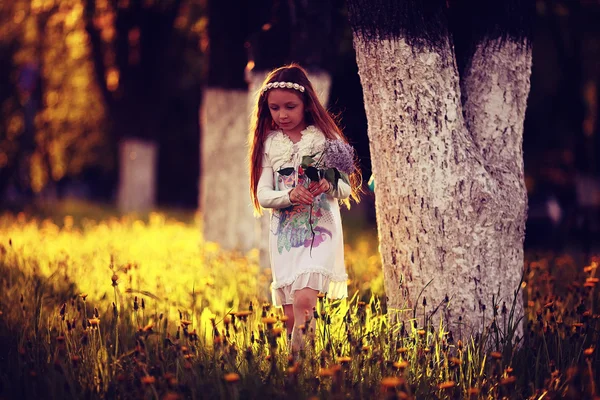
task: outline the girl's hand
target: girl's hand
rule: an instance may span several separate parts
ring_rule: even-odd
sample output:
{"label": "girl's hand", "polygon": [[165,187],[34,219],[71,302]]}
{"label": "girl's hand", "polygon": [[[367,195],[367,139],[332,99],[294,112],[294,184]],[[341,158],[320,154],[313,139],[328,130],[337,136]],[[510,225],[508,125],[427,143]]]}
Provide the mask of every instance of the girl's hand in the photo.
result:
{"label": "girl's hand", "polygon": [[313,196],[311,192],[305,187],[300,185],[301,186],[297,186],[289,192],[289,198],[293,204],[303,204],[308,205],[312,204],[313,200]]}
{"label": "girl's hand", "polygon": [[313,197],[319,196],[320,195],[330,190],[331,186],[331,184],[324,178],[317,182],[312,182],[310,183],[308,188]]}

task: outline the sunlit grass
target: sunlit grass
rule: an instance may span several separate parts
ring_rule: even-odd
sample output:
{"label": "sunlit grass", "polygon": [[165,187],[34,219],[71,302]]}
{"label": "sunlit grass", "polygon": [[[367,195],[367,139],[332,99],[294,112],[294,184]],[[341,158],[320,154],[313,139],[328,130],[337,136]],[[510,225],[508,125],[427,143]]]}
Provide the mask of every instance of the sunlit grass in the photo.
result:
{"label": "sunlit grass", "polygon": [[6,389],[22,397],[81,398],[277,398],[318,396],[324,398],[523,398],[593,397],[598,394],[599,357],[595,349],[600,329],[597,289],[597,259],[578,265],[572,257],[546,255],[528,260],[523,288],[527,305],[527,339],[516,347],[511,343],[509,309],[498,307],[489,326],[478,338],[460,338],[435,321],[424,322],[422,318],[393,326],[386,316],[380,260],[373,237],[360,236],[348,241],[346,252],[351,299],[333,302],[322,296],[310,318],[317,318],[316,333],[306,335],[306,348],[296,359],[288,358],[285,322],[280,311],[268,305],[270,271],[259,267],[257,253],[241,254],[222,251],[216,244],[203,242],[198,218],[183,223],[153,212],[146,217],[107,217],[99,221],[61,216],[56,220],[35,220],[23,214],[2,216],[0,225],[0,348],[6,356],[1,362],[13,367],[0,375]]}

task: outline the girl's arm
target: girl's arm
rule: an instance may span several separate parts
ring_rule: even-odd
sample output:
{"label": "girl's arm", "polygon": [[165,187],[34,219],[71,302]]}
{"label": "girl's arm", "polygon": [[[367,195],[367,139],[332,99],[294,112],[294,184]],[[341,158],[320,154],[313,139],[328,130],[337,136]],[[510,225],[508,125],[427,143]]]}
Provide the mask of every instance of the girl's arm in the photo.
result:
{"label": "girl's arm", "polygon": [[261,175],[257,187],[257,197],[260,205],[265,208],[274,208],[276,209],[290,207],[292,204],[289,197],[289,192],[293,189],[279,190],[274,190],[274,174],[271,166],[263,166]]}

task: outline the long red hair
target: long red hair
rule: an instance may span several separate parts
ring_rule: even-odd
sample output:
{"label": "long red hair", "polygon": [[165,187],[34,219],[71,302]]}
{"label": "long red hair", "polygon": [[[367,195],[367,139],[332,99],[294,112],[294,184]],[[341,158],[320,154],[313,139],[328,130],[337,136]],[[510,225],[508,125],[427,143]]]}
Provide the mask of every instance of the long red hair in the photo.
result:
{"label": "long red hair", "polygon": [[[348,141],[336,123],[334,119],[319,101],[305,70],[297,64],[292,64],[275,69],[270,72],[264,81],[252,114],[249,142],[250,193],[256,215],[262,215],[262,210],[257,197],[257,190],[258,182],[262,172],[262,161],[264,150],[264,143],[267,136],[275,127],[268,107],[267,100],[269,91],[262,92],[262,88],[270,82],[290,82],[299,84],[305,88],[304,92],[300,92],[294,89],[287,89],[299,94],[303,100],[306,114],[305,121],[308,125],[314,125],[323,133],[327,139],[340,139],[347,143]],[[360,170],[355,161],[355,171],[349,176],[352,189],[351,196],[357,203],[360,199],[360,188],[362,181]],[[349,208],[349,200],[344,201]]]}

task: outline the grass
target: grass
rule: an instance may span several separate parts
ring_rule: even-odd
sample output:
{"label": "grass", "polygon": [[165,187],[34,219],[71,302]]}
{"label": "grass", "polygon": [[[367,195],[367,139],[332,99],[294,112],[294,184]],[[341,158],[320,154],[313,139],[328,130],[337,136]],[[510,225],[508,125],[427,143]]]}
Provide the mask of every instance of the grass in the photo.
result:
{"label": "grass", "polygon": [[443,325],[418,319],[392,325],[386,315],[380,259],[373,238],[357,235],[346,244],[350,299],[336,302],[321,297],[311,318],[317,319],[317,333],[308,336],[305,349],[296,360],[288,358],[283,315],[267,303],[270,271],[259,268],[257,254],[228,253],[201,239],[198,219],[188,215],[183,223],[162,214],[111,217],[100,212],[97,220],[60,213],[52,219],[34,219],[24,214],[5,214],[0,221],[0,398],[146,398],[153,399],[242,398],[421,398],[444,399],[464,398],[591,399],[599,396],[600,358],[595,348],[599,341],[600,319],[597,271],[600,259],[583,260],[571,255],[529,254],[521,291],[526,300],[525,340],[515,347],[510,334],[510,308],[497,307],[483,334],[474,338],[459,338],[456,332],[448,332]]}

